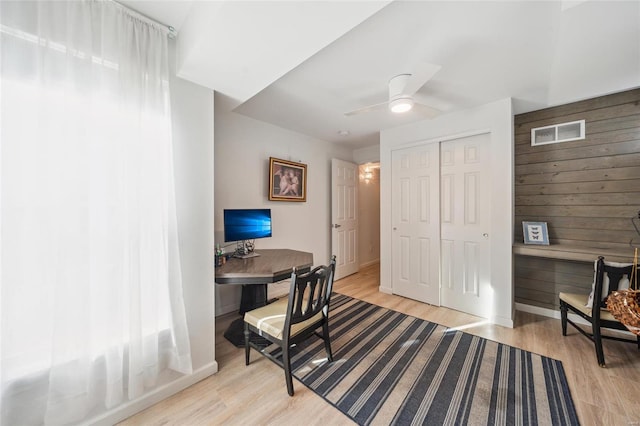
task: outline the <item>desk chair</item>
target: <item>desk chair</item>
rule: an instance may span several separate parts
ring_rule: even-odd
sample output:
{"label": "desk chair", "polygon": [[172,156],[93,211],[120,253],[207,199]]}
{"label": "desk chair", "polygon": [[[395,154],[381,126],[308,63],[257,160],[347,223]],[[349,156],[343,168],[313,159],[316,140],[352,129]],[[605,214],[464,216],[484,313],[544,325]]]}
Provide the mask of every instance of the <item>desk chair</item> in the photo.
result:
{"label": "desk chair", "polygon": [[[245,356],[246,365],[250,364],[250,347],[254,349],[284,368],[287,391],[290,396],[294,395],[291,370],[290,347],[307,339],[314,334],[323,339],[328,361],[333,362],[328,325],[328,315],[336,262],[337,257],[333,256],[328,266],[320,266],[305,274],[297,275],[294,268],[291,278],[291,285],[288,299],[281,299],[275,302],[245,313],[244,320]],[[267,352],[265,346],[260,346],[249,339],[252,331],[272,343],[280,346],[282,353],[281,360]],[[322,326],[322,335],[315,331]]]}
{"label": "desk chair", "polygon": [[[605,262],[603,256],[597,259],[592,295],[574,294],[561,292],[559,295],[560,303],[562,331],[563,336],[567,336],[567,322],[575,328],[582,334],[594,342],[597,360],[600,367],[605,367],[605,361],[602,344],[602,338],[626,342],[636,343],[640,349],[640,335],[634,340],[619,337],[602,335],[602,328],[628,331],[626,327],[613,316],[606,308],[605,298],[612,292],[624,288],[628,288],[633,266],[632,264],[622,264]],[[590,323],[592,332],[588,333],[573,322],[567,316],[569,310],[578,315]]]}

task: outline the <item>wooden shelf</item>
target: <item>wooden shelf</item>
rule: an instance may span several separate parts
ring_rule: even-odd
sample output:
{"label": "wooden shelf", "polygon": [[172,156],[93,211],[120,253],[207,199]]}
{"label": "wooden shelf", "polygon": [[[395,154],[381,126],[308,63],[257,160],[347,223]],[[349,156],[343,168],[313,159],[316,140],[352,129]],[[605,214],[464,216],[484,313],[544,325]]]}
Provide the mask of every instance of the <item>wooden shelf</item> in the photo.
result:
{"label": "wooden shelf", "polygon": [[585,262],[593,262],[600,256],[604,256],[605,260],[616,262],[622,262],[627,263],[632,262],[633,256],[633,249],[623,250],[625,251],[608,249],[603,248],[574,246],[558,244],[545,246],[546,245],[526,245],[522,243],[514,243],[513,248],[513,253],[517,255],[565,260]]}

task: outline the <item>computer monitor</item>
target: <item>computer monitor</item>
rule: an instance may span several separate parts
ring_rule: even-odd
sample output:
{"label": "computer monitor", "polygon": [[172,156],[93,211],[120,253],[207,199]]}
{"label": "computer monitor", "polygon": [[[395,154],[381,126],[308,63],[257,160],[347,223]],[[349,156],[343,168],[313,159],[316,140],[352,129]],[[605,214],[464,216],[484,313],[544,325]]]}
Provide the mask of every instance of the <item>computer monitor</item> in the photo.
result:
{"label": "computer monitor", "polygon": [[271,209],[224,209],[224,236],[225,242],[229,242],[238,241],[238,246],[235,254],[241,257],[248,257],[258,255],[253,252],[253,239],[272,237]]}

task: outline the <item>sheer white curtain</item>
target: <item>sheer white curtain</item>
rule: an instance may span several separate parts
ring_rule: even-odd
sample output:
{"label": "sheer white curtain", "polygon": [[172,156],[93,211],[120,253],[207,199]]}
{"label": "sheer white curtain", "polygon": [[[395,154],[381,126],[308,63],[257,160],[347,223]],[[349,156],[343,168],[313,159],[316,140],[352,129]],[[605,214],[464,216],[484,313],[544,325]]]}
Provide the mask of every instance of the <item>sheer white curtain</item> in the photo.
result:
{"label": "sheer white curtain", "polygon": [[191,358],[183,299],[176,224],[170,118],[167,38],[163,30],[110,1],[0,2],[0,128],[0,288],[1,327],[0,366],[2,424],[72,424],[141,395],[170,369],[187,374],[191,372]]}

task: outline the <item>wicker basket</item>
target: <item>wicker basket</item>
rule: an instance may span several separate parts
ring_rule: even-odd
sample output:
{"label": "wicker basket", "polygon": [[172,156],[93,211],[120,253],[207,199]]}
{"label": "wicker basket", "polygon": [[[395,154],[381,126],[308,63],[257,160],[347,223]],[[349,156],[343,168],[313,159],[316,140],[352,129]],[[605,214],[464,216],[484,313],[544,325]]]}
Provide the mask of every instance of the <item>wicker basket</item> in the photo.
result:
{"label": "wicker basket", "polygon": [[640,336],[640,291],[632,289],[626,289],[624,290],[614,291],[607,297],[607,307],[613,316],[624,325],[630,331],[635,334]]}
{"label": "wicker basket", "polygon": [[608,309],[615,318],[619,321],[630,331],[636,335],[640,336],[640,290],[637,289],[638,285],[637,266],[638,268],[638,249],[636,248],[634,254],[634,259],[632,272],[630,278],[630,284],[628,289],[621,290],[612,292],[607,298],[606,304]]}

